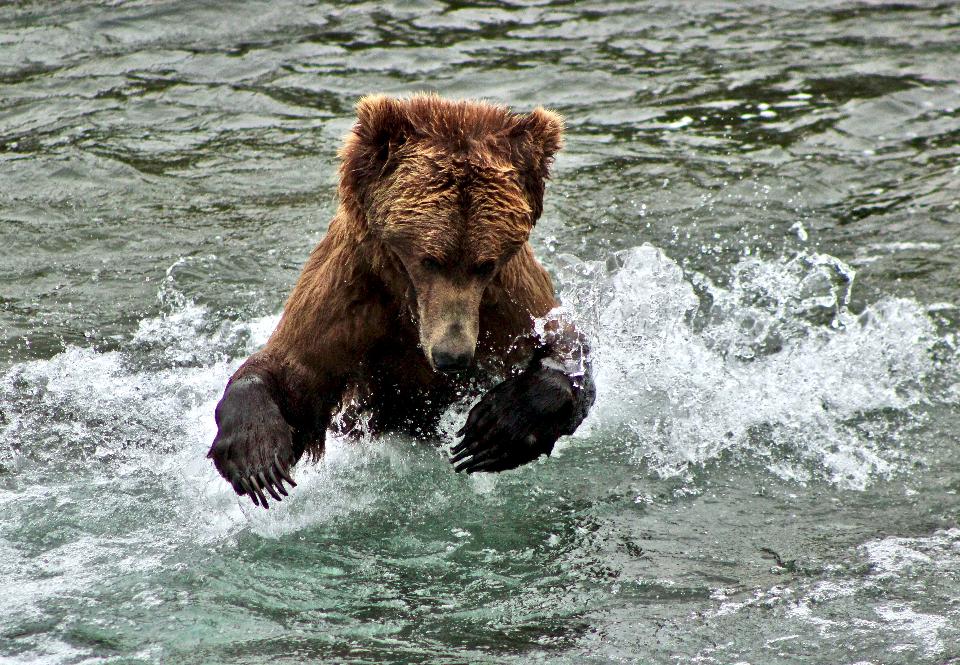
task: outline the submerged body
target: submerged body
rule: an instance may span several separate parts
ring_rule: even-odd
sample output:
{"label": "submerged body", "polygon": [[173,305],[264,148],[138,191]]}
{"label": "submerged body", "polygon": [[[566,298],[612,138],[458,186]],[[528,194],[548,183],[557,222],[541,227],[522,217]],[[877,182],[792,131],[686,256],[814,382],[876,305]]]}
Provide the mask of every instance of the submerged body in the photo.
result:
{"label": "submerged body", "polygon": [[540,213],[549,166],[562,141],[562,120],[542,108],[521,116],[485,103],[449,101],[430,95],[405,100],[369,96],[358,104],[358,119],[341,152],[340,205],[327,234],[312,253],[286,305],[280,323],[264,348],[250,357],[232,377],[216,410],[218,433],[208,455],[238,493],[267,508],[267,494],[279,500],[293,482],[288,472],[305,452],[322,453],[325,434],[340,406],[349,406],[348,420],[363,416],[374,431],[401,429],[419,437],[433,434],[443,409],[474,390],[491,388],[471,411],[452,459],[458,471],[503,471],[550,453],[558,437],[576,430],[594,399],[587,344],[572,322],[559,316],[540,321],[558,305],[549,276],[534,256],[527,239]]}

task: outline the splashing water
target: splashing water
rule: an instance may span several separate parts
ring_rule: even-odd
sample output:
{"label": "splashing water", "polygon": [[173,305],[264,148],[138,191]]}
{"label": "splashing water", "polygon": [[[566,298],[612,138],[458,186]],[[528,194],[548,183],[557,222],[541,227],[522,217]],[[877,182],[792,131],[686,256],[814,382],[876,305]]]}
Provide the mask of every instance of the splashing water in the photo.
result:
{"label": "splashing water", "polygon": [[583,262],[563,256],[563,297],[583,314],[595,343],[598,402],[589,424],[601,433],[617,434],[661,475],[681,474],[736,447],[768,461],[768,468],[785,479],[807,481],[816,474],[844,487],[864,489],[872,475],[892,473],[898,461],[857,425],[868,413],[905,410],[924,399],[924,379],[934,368],[929,352],[937,337],[922,307],[910,300],[890,299],[875,303],[857,315],[846,309],[855,271],[831,256],[803,254],[777,263],[750,258],[735,265],[730,285],[723,289],[698,274],[687,280],[681,267],[652,245],[621,251],[603,262]]}
{"label": "splashing water", "polygon": [[[874,414],[905,413],[929,397],[927,377],[935,370],[930,349],[939,339],[922,307],[907,299],[885,299],[855,314],[847,308],[855,271],[833,257],[803,254],[781,261],[744,260],[733,267],[729,285],[723,288],[696,274],[689,276],[658,248],[647,245],[615,253],[605,261],[581,261],[569,255],[557,258],[562,297],[593,340],[598,400],[578,438],[615,441],[663,477],[682,475],[734,448],[762,460],[781,478],[803,482],[818,477],[847,488],[864,489],[872,477],[892,474],[902,460],[864,422]],[[124,350],[104,352],[74,346],[50,360],[24,363],[8,371],[0,385],[7,408],[2,463],[10,470],[71,466],[78,471],[103,463],[119,474],[151,472],[191,474],[184,484],[217,484],[202,455],[214,432],[211,411],[230,372],[265,340],[278,318],[270,315],[247,323],[215,322],[207,309],[175,297],[176,305],[168,315],[142,321]],[[467,405],[457,405],[448,416],[451,432]],[[333,439],[332,449],[350,445]],[[169,285],[163,286],[163,298],[169,300]]]}
{"label": "splashing water", "polygon": [[[601,263],[560,256],[555,267],[565,303],[576,311],[593,341],[598,400],[584,428],[563,444],[554,459],[503,476],[470,478],[464,487],[439,450],[399,437],[347,442],[331,436],[323,462],[297,468],[299,486],[291,498],[267,514],[239,501],[203,456],[215,432],[212,411],[227,378],[243,357],[263,343],[278,318],[272,315],[247,322],[220,322],[208,309],[171,295],[171,283],[161,288],[169,313],[142,321],[130,341],[112,352],[72,346],[54,358],[17,364],[0,379],[0,398],[5,405],[0,462],[12,483],[0,491],[0,507],[6,516],[0,574],[20,582],[10,592],[15,611],[0,622],[7,632],[72,611],[59,598],[84,596],[91,587],[139,586],[146,577],[145,602],[163,605],[162,581],[186,563],[183,552],[236,547],[251,532],[279,543],[321,528],[332,550],[324,571],[349,566],[352,523],[391,522],[404,514],[412,538],[434,540],[428,564],[469,568],[507,565],[502,559],[454,564],[476,541],[480,560],[492,552],[480,537],[487,512],[518,504],[533,516],[546,486],[564,494],[574,465],[596,478],[615,469],[609,460],[582,458],[598,451],[626,452],[627,467],[652,471],[645,483],[677,477],[687,484],[708,463],[741,458],[760,461],[774,476],[802,484],[819,480],[841,488],[862,489],[905,468],[912,458],[890,441],[909,428],[913,408],[932,397],[926,377],[936,372],[929,353],[938,336],[921,307],[911,300],[884,299],[855,314],[847,306],[854,271],[832,257],[804,254],[782,261],[745,260],[735,266],[724,288],[683,269],[656,247],[644,246],[616,253]],[[588,529],[557,558],[558,531],[528,532],[540,543],[518,553],[521,559],[559,568],[559,583],[572,589],[556,603],[567,618],[592,594],[578,571],[596,542]],[[88,653],[68,631],[65,638],[36,647],[56,661]],[[890,605],[881,620],[904,626],[915,618],[909,606]],[[454,407],[445,419],[452,433],[469,405]],[[38,522],[46,525],[40,541],[23,540]],[[500,612],[516,605],[510,595],[503,602]],[[121,615],[137,607],[124,600]],[[541,575],[536,565],[522,575]],[[114,624],[122,639],[134,639]]]}

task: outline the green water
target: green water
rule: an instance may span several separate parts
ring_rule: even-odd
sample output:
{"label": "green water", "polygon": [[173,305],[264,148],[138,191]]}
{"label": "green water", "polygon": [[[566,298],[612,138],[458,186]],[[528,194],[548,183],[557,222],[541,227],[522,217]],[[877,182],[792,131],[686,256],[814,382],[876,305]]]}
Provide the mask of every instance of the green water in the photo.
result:
{"label": "green water", "polygon": [[[960,9],[954,2],[345,3],[21,2],[0,6],[0,618],[0,663],[946,663],[960,657]],[[212,410],[230,373],[269,333],[302,264],[333,212],[337,148],[361,93],[422,91],[557,109],[568,119],[567,147],[557,161],[534,246],[595,342],[598,401],[587,423],[549,459],[497,477],[454,475],[442,450],[402,438],[331,442],[321,464],[297,468],[297,493],[268,514],[239,501],[203,457],[215,432]],[[467,404],[447,416],[447,432],[457,429]]]}

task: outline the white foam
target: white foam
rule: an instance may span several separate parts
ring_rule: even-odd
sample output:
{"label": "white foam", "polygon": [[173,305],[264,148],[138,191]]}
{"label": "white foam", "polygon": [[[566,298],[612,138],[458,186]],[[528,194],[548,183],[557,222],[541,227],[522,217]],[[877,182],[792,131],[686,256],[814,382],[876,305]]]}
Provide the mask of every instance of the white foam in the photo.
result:
{"label": "white foam", "polygon": [[[918,640],[924,655],[931,656],[942,653],[944,649],[944,643],[939,634],[942,629],[947,625],[947,617],[918,612],[906,604],[898,603],[892,603],[875,608],[875,612],[887,625],[887,629],[909,634]],[[891,651],[898,652],[915,650],[917,646],[912,643],[892,645]]]}
{"label": "white foam", "polygon": [[765,615],[779,607],[783,611],[785,622],[780,625],[783,630],[803,630],[807,625],[823,637],[834,638],[864,631],[884,638],[891,652],[920,652],[926,657],[942,655],[946,649],[945,630],[956,625],[957,613],[947,606],[944,614],[932,613],[924,604],[925,586],[917,580],[930,580],[941,575],[952,575],[960,561],[960,529],[954,528],[919,537],[890,537],[866,542],[858,548],[858,554],[870,565],[866,573],[855,562],[833,567],[829,579],[805,582],[801,579],[796,590],[778,586],[755,591],[750,597],[735,601],[727,599],[726,593],[717,594],[718,605],[710,614],[716,617],[724,617],[742,612],[762,611]]}
{"label": "white foam", "polygon": [[937,567],[946,554],[956,559],[960,559],[960,527],[938,532],[930,537],[910,538],[890,537],[865,543],[860,548],[861,552],[870,564],[874,575],[881,579],[888,578],[895,578],[905,571],[912,568]]}
{"label": "white foam", "polygon": [[928,353],[937,336],[921,305],[911,300],[887,299],[873,304],[858,316],[847,311],[855,271],[835,258],[807,253],[782,262],[747,258],[733,268],[730,286],[721,287],[702,276],[686,276],[680,266],[655,247],[645,246],[621,252],[604,262],[582,262],[573,257],[561,257],[563,300],[577,311],[593,340],[598,400],[589,420],[590,430],[618,436],[634,448],[637,457],[665,476],[681,474],[731,448],[748,449],[760,459],[769,459],[770,471],[801,483],[813,474],[848,488],[864,488],[872,477],[888,474],[897,467],[897,458],[850,423],[862,414],[884,409],[905,410],[925,399],[920,381],[934,369]]}

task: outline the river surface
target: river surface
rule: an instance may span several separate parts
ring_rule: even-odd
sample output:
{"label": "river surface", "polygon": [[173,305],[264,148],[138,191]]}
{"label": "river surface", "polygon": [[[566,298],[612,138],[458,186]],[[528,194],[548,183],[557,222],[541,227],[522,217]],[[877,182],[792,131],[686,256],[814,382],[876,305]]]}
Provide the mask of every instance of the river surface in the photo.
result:
{"label": "river surface", "polygon": [[[932,663],[958,663],[960,646],[960,4],[954,2],[518,2],[228,3],[182,2],[17,2],[0,7],[0,659],[4,663]],[[549,459],[500,476],[454,474],[443,450],[400,437],[330,442],[324,461],[297,468],[298,489],[268,513],[237,499],[204,457],[215,431],[212,410],[231,371],[267,337],[307,254],[325,230],[335,206],[336,151],[361,93],[422,91],[500,101],[524,111],[541,104],[565,114],[569,132],[532,242],[596,344],[597,403],[587,423]],[[452,434],[469,405],[458,405],[444,421]]]}

